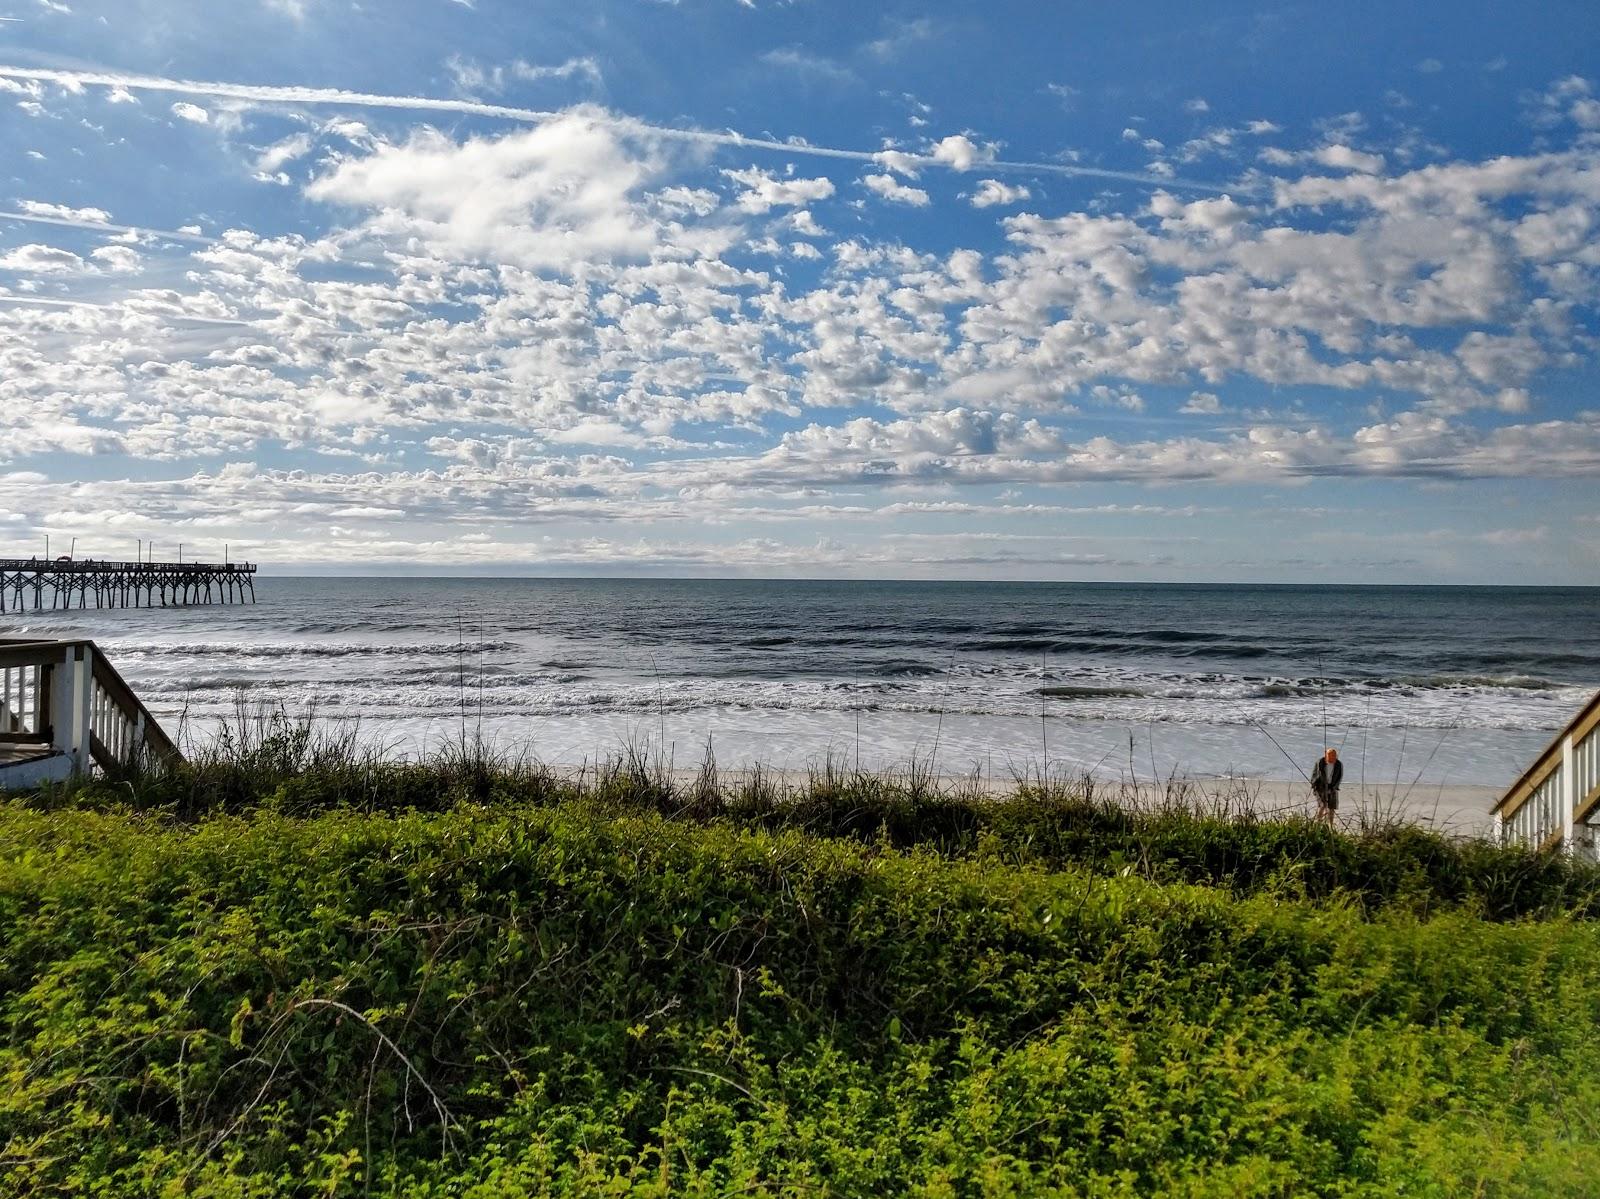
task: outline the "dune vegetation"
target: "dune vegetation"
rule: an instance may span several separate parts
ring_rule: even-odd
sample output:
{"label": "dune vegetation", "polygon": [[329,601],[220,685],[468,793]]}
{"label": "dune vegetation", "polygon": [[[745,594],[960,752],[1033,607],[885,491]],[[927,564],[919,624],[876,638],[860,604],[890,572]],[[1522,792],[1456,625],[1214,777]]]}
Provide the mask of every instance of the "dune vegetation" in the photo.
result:
{"label": "dune vegetation", "polygon": [[1009,800],[951,793],[914,772],[894,779],[825,771],[796,791],[757,777],[675,779],[636,755],[574,780],[467,745],[423,763],[389,763],[285,725],[223,742],[185,767],[7,798],[0,806],[0,1194],[188,1196],[857,1195],[1587,1195],[1600,1171],[1591,1113],[1600,1109],[1600,874],[1577,865],[1396,826],[1335,834],[1302,819],[1260,820],[1176,793],[1139,811],[1083,784],[1022,784]]}

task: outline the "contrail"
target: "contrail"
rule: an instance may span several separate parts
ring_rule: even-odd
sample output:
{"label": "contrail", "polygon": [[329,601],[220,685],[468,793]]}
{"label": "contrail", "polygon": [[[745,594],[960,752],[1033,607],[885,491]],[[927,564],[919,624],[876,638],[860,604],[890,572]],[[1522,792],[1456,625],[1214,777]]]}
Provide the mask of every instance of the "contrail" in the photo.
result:
{"label": "contrail", "polygon": [[[0,77],[55,83],[73,87],[92,85],[267,103],[350,106],[448,112],[538,125],[562,116],[560,112],[441,97],[403,96],[315,87],[262,85],[180,79],[102,71],[63,70],[0,65]],[[652,124],[633,117],[610,117],[617,127],[636,133],[705,145],[774,151],[792,155],[879,164],[878,152],[746,136],[738,132],[677,128]],[[1049,162],[994,160],[973,163],[974,169],[1112,180],[1160,188],[1171,188],[1221,194],[1228,189],[1212,184],[1145,173]],[[926,155],[905,153],[905,159],[920,168],[952,168],[948,162]]]}
{"label": "contrail", "polygon": [[0,211],[0,220],[10,220],[74,228],[114,234],[127,234],[211,244],[215,244],[216,239],[202,234],[180,231],[154,229],[140,226],[134,226],[8,211]]}

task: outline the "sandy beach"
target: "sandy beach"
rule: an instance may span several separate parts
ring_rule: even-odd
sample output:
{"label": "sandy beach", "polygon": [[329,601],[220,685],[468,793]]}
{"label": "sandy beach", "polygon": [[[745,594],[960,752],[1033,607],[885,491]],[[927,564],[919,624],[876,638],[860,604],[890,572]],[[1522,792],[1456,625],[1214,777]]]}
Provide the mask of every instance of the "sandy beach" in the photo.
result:
{"label": "sandy beach", "polygon": [[[1337,821],[1340,828],[1354,832],[1377,825],[1407,823],[1456,836],[1487,836],[1491,833],[1490,811],[1502,793],[1498,787],[1401,783],[1342,787]],[[1093,780],[1093,795],[1140,811],[1177,803],[1196,811],[1238,816],[1247,812],[1262,818],[1315,814],[1316,803],[1305,783],[1245,778],[1177,778],[1157,784],[1103,778]],[[984,795],[1000,800],[1016,793],[1019,781],[1012,775],[974,773],[970,775],[942,775],[922,783],[935,791],[950,795]],[[718,785],[729,790],[756,780],[787,790],[802,791],[821,777],[821,771],[762,769],[717,769]],[[667,771],[674,780],[688,787],[699,777],[699,770],[679,767]],[[873,776],[908,783],[910,772],[890,769]],[[1082,786],[1079,779],[1052,780],[1075,790]],[[590,769],[570,771],[573,778],[592,773]]]}

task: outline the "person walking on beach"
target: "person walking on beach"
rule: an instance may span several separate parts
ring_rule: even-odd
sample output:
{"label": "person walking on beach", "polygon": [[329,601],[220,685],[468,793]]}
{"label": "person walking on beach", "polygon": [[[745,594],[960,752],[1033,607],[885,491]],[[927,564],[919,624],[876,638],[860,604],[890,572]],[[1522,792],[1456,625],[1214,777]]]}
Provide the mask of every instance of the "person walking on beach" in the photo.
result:
{"label": "person walking on beach", "polygon": [[1318,802],[1318,818],[1332,828],[1338,805],[1338,795],[1344,769],[1335,748],[1328,748],[1323,757],[1318,760],[1312,772],[1311,786]]}

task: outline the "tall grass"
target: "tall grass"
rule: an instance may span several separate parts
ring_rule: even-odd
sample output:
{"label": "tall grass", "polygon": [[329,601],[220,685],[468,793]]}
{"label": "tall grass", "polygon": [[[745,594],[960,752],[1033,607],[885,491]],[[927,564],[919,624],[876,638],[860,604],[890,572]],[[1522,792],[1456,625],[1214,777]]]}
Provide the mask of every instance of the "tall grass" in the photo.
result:
{"label": "tall grass", "polygon": [[1298,812],[1263,812],[1258,790],[1246,780],[1207,786],[1173,775],[1151,784],[1019,772],[1004,793],[982,776],[940,777],[930,754],[888,771],[861,771],[843,754],[829,755],[803,775],[719,768],[708,743],[698,767],[679,770],[660,742],[633,744],[573,772],[546,765],[522,747],[488,739],[464,725],[457,735],[419,758],[405,759],[361,736],[357,726],[241,701],[207,741],[191,745],[186,762],[47,789],[21,801],[39,807],[130,808],[187,822],[264,810],[300,817],[333,811],[379,812],[446,811],[458,806],[539,808],[573,803],[614,813],[655,813],[681,820],[806,833],[968,858],[984,855],[1015,865],[1135,873],[1149,880],[1221,886],[1238,895],[1268,892],[1322,902],[1351,903],[1369,912],[1399,904],[1420,915],[1462,905],[1494,920],[1600,915],[1600,870],[1577,862],[1420,828],[1393,813],[1367,809],[1337,833]]}

